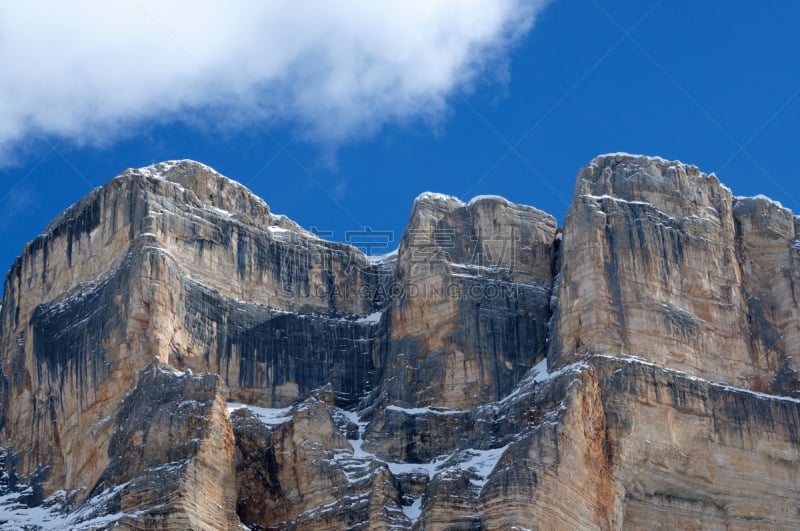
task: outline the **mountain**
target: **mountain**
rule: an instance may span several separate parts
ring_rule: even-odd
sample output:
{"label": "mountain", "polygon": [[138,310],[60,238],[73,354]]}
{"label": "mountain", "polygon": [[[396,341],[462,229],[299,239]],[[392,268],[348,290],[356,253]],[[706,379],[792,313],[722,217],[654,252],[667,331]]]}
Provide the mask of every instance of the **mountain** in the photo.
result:
{"label": "mountain", "polygon": [[766,197],[741,198],[694,166],[641,155],[615,154],[599,156],[578,173],[573,201],[561,228],[549,214],[490,195],[468,201],[428,192],[417,197],[397,252],[371,257],[351,246],[326,241],[277,214],[240,184],[195,161],[173,161],[124,172],[65,211],[23,250],[6,277],[0,320],[0,466],[0,524],[10,529],[494,529],[792,529],[800,519],[800,356],[800,218]]}

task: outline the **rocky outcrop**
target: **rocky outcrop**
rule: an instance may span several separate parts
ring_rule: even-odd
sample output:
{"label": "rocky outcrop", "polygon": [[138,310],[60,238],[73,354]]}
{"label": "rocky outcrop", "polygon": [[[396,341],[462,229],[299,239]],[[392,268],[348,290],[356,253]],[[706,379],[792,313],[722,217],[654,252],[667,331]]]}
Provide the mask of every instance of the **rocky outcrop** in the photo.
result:
{"label": "rocky outcrop", "polygon": [[141,370],[136,387],[121,401],[114,419],[105,420],[116,425],[108,450],[110,463],[83,505],[93,509],[85,515],[91,518],[94,512],[123,515],[116,523],[121,526],[135,528],[142,524],[149,527],[183,529],[236,529],[240,523],[236,513],[236,484],[233,464],[234,440],[227,410],[227,390],[219,377],[206,373],[195,377],[190,372],[182,373],[155,360]]}
{"label": "rocky outcrop", "polygon": [[[400,507],[400,496],[394,479],[385,464],[366,458],[358,453],[337,426],[347,425],[348,415],[335,408],[333,396],[329,389],[291,408],[275,411],[242,407],[231,413],[237,444],[237,474],[239,478],[238,511],[243,523],[257,527],[264,526],[280,529],[313,527],[323,529],[339,529],[343,527],[358,529],[387,529],[407,523]],[[358,438],[358,428],[348,435]],[[292,466],[285,466],[289,455]]]}
{"label": "rocky outcrop", "polygon": [[798,402],[712,383],[644,363],[603,360],[596,367],[608,421],[609,451],[613,458],[615,480],[623,487],[623,526],[629,528],[650,527],[653,522],[668,522],[673,528],[696,529],[722,528],[737,529],[789,529],[797,524],[797,487],[800,458],[798,447]]}
{"label": "rocky outcrop", "polygon": [[800,344],[800,218],[765,197],[741,198],[695,167],[651,157],[617,154],[598,157],[578,173],[574,200],[561,230],[551,215],[489,195],[468,202],[429,192],[417,198],[397,252],[370,258],[350,246],[325,241],[277,214],[243,187],[198,162],[176,161],[125,172],[68,209],[22,251],[7,277],[0,316],[0,525],[13,528],[250,529],[635,529],[660,525],[676,528],[791,529],[798,519],[800,392],[797,355]]}

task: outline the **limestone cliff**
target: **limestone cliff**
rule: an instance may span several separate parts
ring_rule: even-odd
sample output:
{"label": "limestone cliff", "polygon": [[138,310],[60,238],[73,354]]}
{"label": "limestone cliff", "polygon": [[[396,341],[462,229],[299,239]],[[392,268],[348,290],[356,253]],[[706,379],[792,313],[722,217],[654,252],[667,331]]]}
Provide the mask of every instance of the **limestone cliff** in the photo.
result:
{"label": "limestone cliff", "polygon": [[578,173],[573,202],[561,230],[547,213],[488,195],[468,201],[426,192],[416,200],[397,252],[377,259],[346,245],[325,241],[277,214],[248,190],[198,162],[176,161],[126,171],[67,210],[26,246],[6,277],[0,320],[0,465],[0,525],[11,528],[250,529],[631,529],[661,525],[668,528],[791,529],[800,521],[800,384],[797,377],[800,329],[800,218],[765,197],[741,198],[695,167],[651,157],[616,154],[598,157]]}
{"label": "limestone cliff", "polygon": [[557,365],[569,363],[580,353],[637,356],[686,373],[758,391],[793,394],[798,390],[796,372],[800,359],[794,360],[800,340],[800,308],[798,300],[800,253],[796,219],[791,212],[765,198],[734,198],[715,176],[702,173],[695,167],[656,158],[612,155],[597,158],[579,173],[573,202],[565,221],[551,362]]}

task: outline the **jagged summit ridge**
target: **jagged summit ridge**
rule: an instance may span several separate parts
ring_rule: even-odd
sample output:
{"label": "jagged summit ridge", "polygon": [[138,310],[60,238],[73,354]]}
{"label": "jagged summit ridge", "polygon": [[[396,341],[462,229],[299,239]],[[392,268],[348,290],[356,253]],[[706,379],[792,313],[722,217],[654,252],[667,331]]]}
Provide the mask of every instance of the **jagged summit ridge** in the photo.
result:
{"label": "jagged summit ridge", "polygon": [[[0,443],[5,471],[0,499],[36,506],[43,528],[121,525],[136,528],[391,528],[395,529],[638,528],[662,521],[673,527],[791,528],[797,518],[796,463],[800,461],[798,378],[800,255],[798,217],[765,198],[736,198],[712,175],[676,161],[624,154],[598,156],[578,173],[573,202],[562,227],[546,212],[489,195],[468,201],[427,192],[416,199],[398,251],[376,259],[348,245],[324,241],[281,216],[241,185],[194,161],[171,161],[125,172],[71,207],[26,247],[8,275],[0,318]],[[0,507],[2,525],[29,525],[30,511]]]}

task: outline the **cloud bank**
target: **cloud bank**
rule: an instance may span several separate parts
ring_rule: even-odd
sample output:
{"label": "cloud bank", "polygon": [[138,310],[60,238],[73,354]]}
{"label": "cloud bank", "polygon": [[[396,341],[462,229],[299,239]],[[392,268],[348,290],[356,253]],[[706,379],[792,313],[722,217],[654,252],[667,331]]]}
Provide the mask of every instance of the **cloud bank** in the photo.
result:
{"label": "cloud bank", "polygon": [[253,1],[123,0],[112,2],[101,0],[0,2],[0,161],[9,157],[25,140],[42,135],[60,136],[78,144],[103,144],[130,133],[139,125],[183,120],[242,125],[266,120],[288,123],[314,141],[334,144],[373,133],[386,124],[436,117],[446,110],[448,97],[468,87],[485,72],[503,73],[510,49],[529,29],[546,0],[263,0]]}

